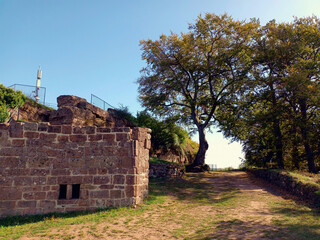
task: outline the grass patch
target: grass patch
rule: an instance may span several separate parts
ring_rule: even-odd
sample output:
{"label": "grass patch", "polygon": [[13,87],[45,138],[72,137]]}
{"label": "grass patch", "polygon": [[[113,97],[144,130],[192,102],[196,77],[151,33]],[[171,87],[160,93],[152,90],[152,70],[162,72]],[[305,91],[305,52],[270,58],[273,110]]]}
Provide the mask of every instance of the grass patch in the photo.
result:
{"label": "grass patch", "polygon": [[303,183],[312,185],[318,187],[320,190],[320,174],[314,174],[298,172],[290,172],[292,171],[286,173],[289,173],[287,174],[293,177],[297,182],[300,181]]}
{"label": "grass patch", "polygon": [[288,239],[320,239],[320,213],[319,209],[311,209],[306,206],[300,205],[292,201],[280,202],[275,202],[271,203],[272,210],[278,217],[272,220],[275,224],[281,227],[277,234],[279,235],[283,234]]}
{"label": "grass patch", "polygon": [[[48,239],[70,239],[113,238],[118,239],[129,236],[133,239],[147,239],[151,236],[160,239],[170,238],[185,239],[235,239],[258,232],[268,239],[320,239],[319,226],[320,222],[319,213],[304,206],[298,205],[291,201],[276,199],[265,194],[251,195],[255,192],[243,193],[232,184],[236,179],[229,180],[225,177],[226,173],[211,172],[209,173],[187,173],[183,179],[173,179],[163,180],[151,179],[149,186],[149,195],[144,204],[134,208],[125,207],[116,209],[112,208],[104,209],[94,212],[83,212],[51,214],[25,217],[10,217],[0,221],[0,239],[27,239],[31,238]],[[267,223],[258,221],[260,216],[245,216],[241,218],[236,215],[240,212],[246,213],[252,201],[261,201],[268,205],[272,212],[272,228],[264,229]]]}

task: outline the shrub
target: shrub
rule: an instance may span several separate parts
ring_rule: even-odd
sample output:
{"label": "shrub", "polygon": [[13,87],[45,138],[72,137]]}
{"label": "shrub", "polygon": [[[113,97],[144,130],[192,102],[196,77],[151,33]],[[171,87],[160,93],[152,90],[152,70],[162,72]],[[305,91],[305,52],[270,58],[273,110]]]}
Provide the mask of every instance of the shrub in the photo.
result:
{"label": "shrub", "polygon": [[7,107],[4,105],[0,105],[0,123],[1,123],[5,122],[8,117],[9,117],[9,113],[7,111]]}
{"label": "shrub", "polygon": [[20,91],[15,91],[12,89],[8,88],[1,84],[0,85],[0,122],[5,122],[6,120],[9,116],[9,114],[7,110],[9,108],[14,108],[18,106],[23,104],[26,101],[27,97]]}

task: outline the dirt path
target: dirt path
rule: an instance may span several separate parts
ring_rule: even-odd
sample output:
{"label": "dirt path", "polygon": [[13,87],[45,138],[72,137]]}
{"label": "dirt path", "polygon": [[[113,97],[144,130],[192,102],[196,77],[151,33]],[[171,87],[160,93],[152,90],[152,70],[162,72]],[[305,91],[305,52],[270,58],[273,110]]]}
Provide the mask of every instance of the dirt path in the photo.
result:
{"label": "dirt path", "polygon": [[217,238],[234,239],[268,239],[265,233],[279,230],[277,226],[272,221],[272,219],[276,218],[276,214],[271,211],[270,202],[282,201],[284,200],[279,192],[266,183],[258,180],[244,172],[226,172],[218,174],[219,178],[206,178],[214,186],[235,186],[240,192],[240,196],[243,200],[238,203],[234,209],[229,209],[225,212],[228,213],[228,220],[221,222],[220,229],[217,234],[212,234],[209,238],[219,239]]}
{"label": "dirt path", "polygon": [[[107,211],[99,215],[85,216],[89,220],[77,219],[69,219],[66,223],[57,221],[58,226],[48,220],[48,225],[52,226],[38,234],[30,226],[30,231],[19,239],[137,239],[141,240],[150,239],[236,239],[320,239],[320,215],[307,207],[296,203],[292,198],[275,187],[268,184],[243,172],[213,172],[201,174],[187,174],[185,179],[150,183],[150,197],[149,202],[137,209],[119,210],[112,212]],[[35,225],[35,229],[40,227]]]}

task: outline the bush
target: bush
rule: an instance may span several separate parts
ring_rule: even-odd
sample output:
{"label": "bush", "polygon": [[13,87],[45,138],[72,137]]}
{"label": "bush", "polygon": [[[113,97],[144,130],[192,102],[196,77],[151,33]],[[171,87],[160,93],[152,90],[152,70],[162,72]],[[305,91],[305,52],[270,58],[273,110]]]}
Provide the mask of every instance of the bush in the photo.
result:
{"label": "bush", "polygon": [[7,111],[7,107],[4,105],[0,105],[0,123],[1,123],[5,122],[8,117],[9,117],[9,113]]}
{"label": "bush", "polygon": [[14,91],[13,89],[7,88],[4,85],[0,84],[0,122],[5,122],[6,120],[9,116],[7,109],[10,108],[14,108],[18,106],[23,104],[26,101],[27,97],[20,91]]}
{"label": "bush", "polygon": [[0,105],[5,106],[8,108],[15,108],[16,106],[21,105],[26,101],[27,97],[20,91],[15,91],[12,89],[8,88],[1,84],[0,85]]}
{"label": "bush", "polygon": [[151,135],[152,137],[151,145],[152,144],[150,152],[152,156],[152,154],[161,153],[165,153],[169,151],[173,151],[181,155],[186,155],[189,149],[187,149],[187,145],[193,148],[193,152],[191,154],[195,156],[196,152],[198,151],[199,145],[191,140],[189,135],[187,131],[186,131],[176,124],[174,119],[169,119],[162,121],[157,120],[148,113],[146,111],[138,112],[135,118],[129,111],[127,107],[120,107],[116,112],[117,117],[127,120],[135,124],[140,127],[150,128],[152,131]]}

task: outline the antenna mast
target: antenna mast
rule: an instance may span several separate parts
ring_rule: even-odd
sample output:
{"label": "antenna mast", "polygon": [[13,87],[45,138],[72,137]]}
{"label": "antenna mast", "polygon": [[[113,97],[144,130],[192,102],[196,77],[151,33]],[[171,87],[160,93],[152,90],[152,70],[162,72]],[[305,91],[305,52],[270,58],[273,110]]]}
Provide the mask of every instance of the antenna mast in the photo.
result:
{"label": "antenna mast", "polygon": [[40,85],[41,81],[40,81],[42,77],[42,71],[39,65],[39,68],[37,72],[37,77],[36,88],[36,92],[35,99],[37,104],[39,100],[40,99],[39,96]]}

